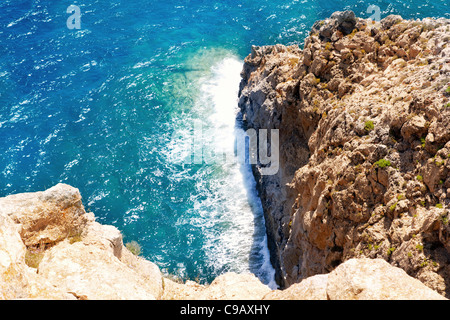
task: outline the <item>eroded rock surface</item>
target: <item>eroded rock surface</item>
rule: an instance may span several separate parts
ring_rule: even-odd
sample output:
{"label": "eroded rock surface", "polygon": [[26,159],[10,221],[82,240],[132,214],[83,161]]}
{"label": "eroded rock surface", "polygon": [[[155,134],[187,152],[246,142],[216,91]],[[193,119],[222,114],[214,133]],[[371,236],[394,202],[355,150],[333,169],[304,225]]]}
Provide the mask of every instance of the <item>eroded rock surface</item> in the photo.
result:
{"label": "eroded rock surface", "polygon": [[356,18],[351,12],[340,12],[325,20],[316,22],[303,48],[282,45],[253,47],[243,67],[239,105],[246,128],[280,130],[280,169],[276,175],[263,175],[259,164],[253,167],[264,209],[272,261],[277,271],[277,281],[284,288],[313,275],[328,273],[345,261],[358,257],[381,258],[398,267],[442,294],[450,295],[450,257],[449,236],[450,174],[450,23],[448,19],[403,20],[400,16],[388,16],[380,22]]}
{"label": "eroded rock surface", "polygon": [[422,300],[445,300],[445,298],[429,288],[418,280],[408,276],[404,270],[392,266],[383,259],[375,259],[361,258],[359,259],[351,259],[341,264],[329,274],[320,275],[316,275],[303,280],[299,283],[293,285],[287,289],[274,291],[266,295],[263,299],[272,300],[381,300],[409,300],[413,299]]}
{"label": "eroded rock surface", "polygon": [[[354,299],[403,299],[407,294],[412,299],[444,299],[439,294],[428,288],[419,281],[408,276],[405,272],[386,263],[370,259],[348,260],[329,274],[312,276],[285,290],[272,290],[252,274],[227,273],[219,276],[209,285],[202,285],[192,281],[175,281],[163,276],[159,269],[154,263],[133,254],[123,245],[121,233],[113,226],[102,225],[96,222],[93,213],[85,213],[78,190],[62,183],[44,192],[21,194],[10,197],[0,198],[0,299],[70,299],[87,300],[91,299],[114,300],[142,299],[151,300],[228,300],[293,299],[297,300]],[[45,231],[46,242],[28,243],[31,225],[21,223],[31,220],[40,221],[36,213],[36,208],[46,207],[54,216],[66,211],[78,213],[70,219],[60,219],[52,216],[46,212],[44,217],[53,223],[51,228],[36,224]],[[47,200],[57,198],[68,205],[63,207],[57,202]],[[67,235],[62,239],[60,227]],[[35,233],[42,234],[38,228],[34,228]],[[429,225],[430,221],[424,220],[423,225]],[[11,203],[12,198],[17,206],[13,207]],[[67,203],[68,199],[79,199]]]}
{"label": "eroded rock surface", "polygon": [[0,198],[0,265],[0,297],[7,299],[37,298],[42,299],[159,299],[162,294],[162,274],[156,265],[132,254],[123,245],[121,233],[115,227],[99,224],[92,213],[86,213],[78,189],[64,184],[60,184],[43,192],[27,193]]}
{"label": "eroded rock surface", "polygon": [[304,47],[279,45],[253,48],[244,65],[239,102],[245,126],[257,129],[279,129],[280,137],[279,171],[274,175],[261,175],[261,165],[253,167],[265,214],[271,258],[282,290],[272,291],[252,275],[224,274],[209,285],[201,285],[192,281],[182,283],[165,278],[155,264],[133,254],[123,245],[121,232],[114,227],[99,224],[92,213],[86,213],[78,189],[61,184],[42,192],[13,195],[0,199],[0,299],[313,299],[440,299],[450,294],[450,232],[448,207],[450,203],[450,25],[447,19],[408,21],[398,16],[389,16],[378,23],[357,18],[352,12],[340,12],[325,20],[315,23]]}

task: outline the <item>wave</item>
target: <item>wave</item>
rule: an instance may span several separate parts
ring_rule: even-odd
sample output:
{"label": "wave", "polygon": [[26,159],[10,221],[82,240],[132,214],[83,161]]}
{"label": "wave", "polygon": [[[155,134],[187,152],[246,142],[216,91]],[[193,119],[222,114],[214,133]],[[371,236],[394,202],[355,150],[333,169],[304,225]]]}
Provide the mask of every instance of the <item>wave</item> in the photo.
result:
{"label": "wave", "polygon": [[[262,282],[276,289],[274,278],[275,271],[270,263],[263,212],[260,200],[256,194],[256,185],[249,165],[237,161],[235,154],[235,140],[238,135],[242,135],[243,131],[236,122],[238,89],[243,62],[230,54],[213,65],[208,73],[198,80],[200,93],[191,112],[182,116],[167,150],[168,161],[178,162],[185,169],[187,165],[199,167],[193,177],[195,181],[195,190],[190,198],[193,203],[192,212],[186,214],[190,217],[189,223],[202,229],[205,262],[210,270],[217,275],[229,271],[240,273],[251,272],[258,276]],[[181,169],[182,176],[190,171]],[[180,179],[180,171],[175,176]]]}

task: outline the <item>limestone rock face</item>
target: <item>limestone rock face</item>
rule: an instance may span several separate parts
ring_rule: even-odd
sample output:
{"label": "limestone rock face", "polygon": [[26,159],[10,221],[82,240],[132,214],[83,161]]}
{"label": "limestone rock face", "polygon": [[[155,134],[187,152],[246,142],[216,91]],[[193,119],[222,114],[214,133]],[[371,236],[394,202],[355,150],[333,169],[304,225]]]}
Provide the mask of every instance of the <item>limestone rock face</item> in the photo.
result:
{"label": "limestone rock face", "polygon": [[[217,277],[210,285],[201,285],[192,281],[181,283],[163,277],[158,267],[151,262],[135,255],[123,246],[121,233],[114,226],[105,226],[95,222],[93,213],[82,213],[84,222],[79,230],[79,216],[73,215],[77,232],[75,237],[64,219],[64,229],[68,232],[65,238],[52,243],[46,242],[41,247],[34,244],[26,246],[24,228],[20,221],[28,221],[24,212],[29,212],[37,220],[33,206],[42,204],[26,199],[36,199],[36,193],[18,195],[14,198],[21,199],[19,207],[22,213],[19,223],[14,222],[10,214],[0,214],[0,299],[76,299],[81,300],[92,299],[123,300],[127,299],[228,300],[292,299],[300,300],[351,299],[445,299],[419,281],[407,275],[404,271],[378,259],[351,259],[343,263],[330,273],[312,276],[292,285],[288,289],[272,291],[253,274],[227,273]],[[433,231],[439,216],[436,211],[434,218],[422,215],[411,228],[416,232],[423,230]],[[448,246],[448,229],[440,229],[439,239]],[[78,193],[77,189],[64,185],[49,190],[67,189],[70,196]],[[423,273],[423,282],[432,281],[434,273]],[[55,205],[50,202],[45,204],[51,212],[56,212]],[[10,197],[0,198],[0,203],[10,203]],[[9,205],[9,212],[19,212]],[[59,230],[56,222],[52,230]],[[24,204],[29,202],[28,210]]]}
{"label": "limestone rock face", "polygon": [[450,198],[450,96],[447,89],[450,85],[450,20],[444,19],[403,20],[400,16],[389,16],[379,22],[357,18],[351,12],[341,12],[315,23],[303,48],[281,45],[254,47],[244,63],[239,95],[239,105],[246,129],[279,129],[280,169],[276,175],[263,175],[263,165],[253,165],[253,171],[264,210],[271,259],[276,271],[277,282],[283,287],[288,287],[314,275],[328,273],[347,260],[361,257],[380,258],[403,269],[410,275],[442,294],[450,295],[450,253],[448,243],[448,229]]}
{"label": "limestone rock face", "polygon": [[198,294],[192,297],[196,300],[258,300],[262,299],[264,295],[271,291],[269,287],[261,283],[261,282],[257,277],[252,274],[238,274],[230,272],[223,275],[219,276],[207,287]]}
{"label": "limestone rock face", "polygon": [[312,276],[303,280],[299,283],[291,285],[290,287],[284,290],[275,290],[264,296],[263,300],[328,300],[327,294],[327,290],[328,274],[318,275]]}
{"label": "limestone rock face", "polygon": [[392,266],[383,259],[375,259],[361,258],[359,259],[351,259],[341,264],[329,274],[320,275],[316,275],[303,280],[300,283],[294,284],[287,289],[272,291],[263,298],[269,300],[446,300],[443,296],[432,290],[418,280],[408,276],[404,270]]}
{"label": "limestone rock face", "polygon": [[423,300],[445,300],[445,298],[429,288],[418,280],[408,276],[404,270],[392,266],[382,259],[369,259],[353,259],[344,263],[339,266],[329,274],[326,290],[328,299],[333,300],[408,300],[412,299]]}
{"label": "limestone rock face", "polygon": [[148,283],[151,284],[151,279],[147,282],[136,272],[123,263],[109,252],[92,245],[87,245],[82,242],[71,244],[66,240],[47,251],[43,259],[39,264],[38,273],[42,276],[66,291],[73,294],[79,298],[94,300],[94,299],[111,300],[136,299],[149,299],[153,300],[160,295],[159,289],[155,292]]}
{"label": "limestone rock face", "polygon": [[96,222],[93,214],[85,212],[78,189],[62,183],[43,192],[27,193],[0,198],[0,298],[7,299],[31,298],[46,299],[156,299],[162,296],[162,274],[156,265],[131,253],[123,246],[121,233],[115,227],[102,225]]}
{"label": "limestone rock face", "polygon": [[20,225],[20,233],[23,241],[26,246],[40,246],[51,245],[69,236],[73,236],[79,234],[86,223],[86,218],[84,208],[81,201],[81,196],[77,189],[63,184],[59,184],[43,192],[13,195],[1,199],[0,206],[0,214],[11,218]]}
{"label": "limestone rock face", "polygon": [[136,299],[243,299],[247,300],[260,299],[271,290],[253,275],[229,273],[219,276],[208,287],[189,280],[184,284],[164,279],[159,269],[154,263],[133,254],[123,245],[121,232],[116,228],[96,222],[94,214],[85,212],[78,189],[62,183],[43,192],[21,194],[0,198],[0,299],[91,299],[113,300]]}

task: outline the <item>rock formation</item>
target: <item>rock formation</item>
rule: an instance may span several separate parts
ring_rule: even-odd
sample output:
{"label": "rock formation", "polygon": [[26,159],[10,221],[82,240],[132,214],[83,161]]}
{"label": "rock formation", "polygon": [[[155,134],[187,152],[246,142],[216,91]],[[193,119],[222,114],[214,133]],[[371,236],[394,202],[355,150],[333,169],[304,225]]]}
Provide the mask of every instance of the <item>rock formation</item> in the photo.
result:
{"label": "rock formation", "polygon": [[42,192],[13,195],[0,199],[0,298],[7,299],[30,298],[53,299],[158,299],[162,294],[162,275],[156,265],[131,253],[123,246],[121,233],[114,227],[99,224],[92,213],[86,213],[78,189],[62,184]]}
{"label": "rock formation", "polygon": [[101,224],[95,221],[94,214],[85,211],[79,190],[68,185],[59,184],[43,192],[18,194],[0,198],[0,299],[105,299],[109,300],[130,299],[201,299],[260,299],[271,290],[252,274],[241,274],[229,273],[219,276],[210,286],[204,286],[191,281],[181,284],[164,277],[157,266],[153,263],[132,253],[123,245],[121,233],[115,227]]}
{"label": "rock formation", "polygon": [[227,273],[219,276],[209,285],[201,285],[192,281],[182,283],[169,279],[163,275],[155,264],[130,252],[122,243],[122,235],[115,227],[99,224],[92,213],[86,213],[78,189],[64,184],[59,184],[43,192],[21,194],[0,198],[0,299],[72,299],[85,300],[89,299],[116,300],[132,299],[163,300],[229,300],[292,299],[407,299],[445,299],[443,297],[420,282],[408,276],[405,272],[382,261],[372,260],[351,260],[341,265],[329,275],[317,275],[301,282],[284,291],[277,290],[273,291],[252,274]]}
{"label": "rock formation", "polygon": [[345,261],[355,258],[380,258],[404,270],[441,294],[450,295],[450,232],[448,207],[450,202],[450,19],[403,20],[400,16],[390,15],[379,22],[356,18],[352,11],[334,13],[331,18],[315,23],[303,47],[282,45],[255,47],[246,59],[242,73],[239,105],[245,127],[257,129],[279,129],[280,169],[276,175],[261,175],[261,165],[254,165],[253,170],[264,209],[272,262],[277,271],[277,282],[284,288],[316,274],[329,273]]}
{"label": "rock formation", "polygon": [[277,270],[277,279],[283,290],[272,291],[253,275],[229,273],[218,277],[209,285],[201,285],[192,281],[181,283],[168,279],[155,264],[131,253],[123,244],[121,233],[115,227],[98,224],[93,213],[85,212],[79,190],[63,183],[42,192],[13,195],[0,199],[0,299],[365,299],[442,299],[450,294],[450,228],[449,224],[450,166],[450,22],[446,19],[407,21],[398,16],[390,16],[378,22],[356,18],[352,12],[337,12],[329,19],[315,23],[303,49],[279,45],[253,48],[244,65],[239,102],[244,123],[250,129],[280,129],[280,169],[276,175],[261,175],[261,165],[252,166],[265,213],[272,262]]}

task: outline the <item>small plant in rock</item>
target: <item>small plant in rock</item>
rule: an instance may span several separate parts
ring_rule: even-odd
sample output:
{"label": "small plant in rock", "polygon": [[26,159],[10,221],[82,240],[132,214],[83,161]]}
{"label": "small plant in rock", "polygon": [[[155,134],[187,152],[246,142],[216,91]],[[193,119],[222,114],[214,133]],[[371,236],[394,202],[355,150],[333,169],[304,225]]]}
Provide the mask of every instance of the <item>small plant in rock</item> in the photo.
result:
{"label": "small plant in rock", "polygon": [[373,130],[374,129],[374,125],[373,121],[369,120],[365,122],[365,127],[364,127],[367,132],[369,132]]}
{"label": "small plant in rock", "polygon": [[443,161],[435,161],[435,165],[439,167],[445,164],[445,160],[441,160]]}
{"label": "small plant in rock", "polygon": [[391,205],[389,209],[391,210],[389,211],[395,211],[395,210],[397,206],[397,202],[395,203],[392,205]]}
{"label": "small plant in rock", "polygon": [[27,248],[26,252],[25,253],[25,262],[29,267],[37,269],[40,263],[43,258],[44,254],[43,250],[39,248]]}
{"label": "small plant in rock", "polygon": [[420,137],[421,145],[424,149],[426,145],[426,139],[422,137],[421,139]]}
{"label": "small plant in rock", "polygon": [[381,159],[376,162],[373,164],[380,168],[384,168],[390,166],[391,166],[391,162],[389,160],[383,159]]}
{"label": "small plant in rock", "polygon": [[132,253],[137,256],[139,256],[142,252],[141,247],[136,241],[132,241],[128,243],[126,243],[125,247]]}

